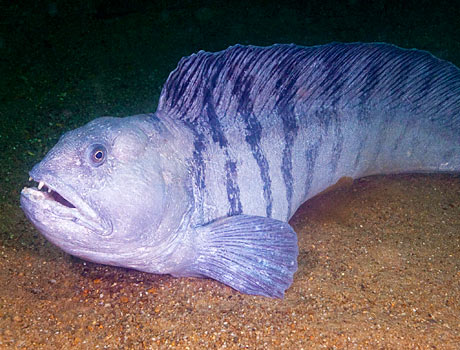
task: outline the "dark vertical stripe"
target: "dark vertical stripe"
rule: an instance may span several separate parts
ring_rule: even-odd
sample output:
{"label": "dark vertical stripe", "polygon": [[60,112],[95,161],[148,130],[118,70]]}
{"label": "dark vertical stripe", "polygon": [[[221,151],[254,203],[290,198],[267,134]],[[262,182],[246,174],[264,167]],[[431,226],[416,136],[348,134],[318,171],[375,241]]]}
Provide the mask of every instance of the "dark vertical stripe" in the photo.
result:
{"label": "dark vertical stripe", "polygon": [[332,152],[331,167],[331,173],[330,171],[331,178],[334,178],[337,172],[338,164],[342,154],[343,149],[344,137],[342,131],[341,125],[342,121],[341,122],[340,116],[334,113],[334,134],[333,136],[334,140]]}
{"label": "dark vertical stripe", "polygon": [[271,181],[269,173],[269,165],[267,160],[260,146],[261,135],[262,129],[261,125],[257,119],[253,114],[243,114],[242,116],[246,124],[246,135],[245,140],[250,146],[253,156],[256,161],[259,168],[260,172],[261,179],[263,183],[263,189],[264,197],[266,204],[266,213],[267,217],[271,217],[272,213],[273,200],[272,196],[271,185]]}
{"label": "dark vertical stripe", "polygon": [[[242,213],[243,209],[240,197],[240,191],[237,179],[237,169],[236,162],[231,160],[227,148],[228,142],[222,130],[221,125],[216,115],[213,115],[213,107],[210,104],[203,112],[206,117],[201,119],[199,123],[186,123],[192,131],[195,137],[193,155],[190,164],[191,171],[193,179],[195,198],[195,206],[201,222],[205,220],[204,213],[204,205],[206,192],[207,188],[206,167],[204,160],[204,156],[207,150],[207,142],[209,133],[214,143],[215,141],[223,151],[226,159],[225,168],[225,182],[229,207],[228,215],[237,215]],[[218,163],[213,163],[215,167]]]}
{"label": "dark vertical stripe", "polygon": [[224,134],[219,118],[216,113],[214,105],[212,93],[215,84],[216,74],[210,80],[210,86],[206,90],[204,94],[204,103],[201,115],[203,116],[199,121],[204,124],[208,124],[208,127],[204,126],[205,130],[209,130],[211,134],[213,142],[218,143],[220,148],[227,148],[228,142]]}
{"label": "dark vertical stripe", "polygon": [[236,162],[228,160],[225,165],[226,175],[226,184],[227,196],[230,206],[228,214],[229,216],[241,214],[243,210],[240,198],[240,190],[237,181],[237,171]]}
{"label": "dark vertical stripe", "polygon": [[[260,145],[260,143],[262,136],[262,126],[253,111],[253,102],[250,97],[253,86],[254,77],[249,74],[243,74],[237,78],[232,94],[238,95],[238,110],[245,124],[246,133],[245,140],[249,145],[253,156],[260,170],[260,176],[263,183],[263,189],[264,199],[266,203],[266,213],[267,217],[271,217],[272,214],[273,200],[271,188],[271,181],[269,173],[269,164]],[[243,72],[249,73],[251,68],[250,67],[251,62],[247,62]]]}
{"label": "dark vertical stripe", "polygon": [[281,170],[286,189],[286,197],[288,208],[287,214],[290,218],[292,207],[293,186],[292,165],[292,148],[293,138],[291,133],[286,134],[285,141],[285,147],[283,151],[283,157],[282,161]]}
{"label": "dark vertical stripe", "polygon": [[289,218],[292,213],[293,182],[292,165],[292,150],[297,133],[299,128],[294,114],[292,110],[287,108],[282,108],[278,113],[280,114],[282,121],[283,125],[283,129],[285,137],[285,146],[283,150],[283,155],[281,167],[281,171],[285,185],[286,189],[286,197],[288,208],[287,214]]}
{"label": "dark vertical stripe", "polygon": [[237,171],[236,162],[231,160],[228,151],[228,141],[224,134],[220,120],[215,110],[215,105],[212,93],[215,88],[218,75],[215,73],[210,78],[208,88],[205,93],[203,114],[205,117],[203,123],[206,121],[208,125],[208,130],[210,130],[213,142],[219,144],[220,149],[223,149],[226,160],[225,166],[226,180],[225,178],[226,185],[227,197],[229,204],[229,208],[228,215],[237,215],[242,213],[242,205],[240,197],[240,191],[237,179]]}
{"label": "dark vertical stripe", "polygon": [[293,188],[292,159],[292,149],[299,129],[294,112],[294,108],[297,89],[293,88],[301,75],[303,67],[296,65],[296,61],[288,56],[279,64],[284,67],[284,74],[280,76],[275,86],[279,90],[276,105],[276,110],[282,121],[285,138],[285,146],[283,150],[283,155],[281,167],[281,171],[286,189],[286,197],[288,209],[287,212],[288,217],[291,217],[292,207]]}
{"label": "dark vertical stripe", "polygon": [[205,140],[204,135],[196,131],[192,125],[189,125],[190,129],[193,131],[195,139],[193,144],[194,148],[190,162],[190,169],[192,176],[192,183],[195,202],[195,209],[198,215],[199,223],[203,223],[204,219],[204,212],[203,205],[205,193],[204,192],[206,187],[205,178],[205,173],[206,169],[204,161],[203,155],[206,149]]}
{"label": "dark vertical stripe", "polygon": [[[363,135],[363,136],[359,141],[359,145],[358,150],[356,153],[355,159],[354,161],[354,165],[353,169],[356,170],[358,166],[360,166],[361,161],[361,157],[363,149],[366,145],[367,143],[368,135],[367,133]],[[362,173],[363,170],[364,169],[360,169]]]}
{"label": "dark vertical stripe", "polygon": [[314,172],[316,164],[316,162],[319,152],[319,146],[318,146],[321,142],[321,138],[317,143],[313,145],[305,152],[306,164],[306,178],[305,183],[304,200],[309,195],[313,181]]}

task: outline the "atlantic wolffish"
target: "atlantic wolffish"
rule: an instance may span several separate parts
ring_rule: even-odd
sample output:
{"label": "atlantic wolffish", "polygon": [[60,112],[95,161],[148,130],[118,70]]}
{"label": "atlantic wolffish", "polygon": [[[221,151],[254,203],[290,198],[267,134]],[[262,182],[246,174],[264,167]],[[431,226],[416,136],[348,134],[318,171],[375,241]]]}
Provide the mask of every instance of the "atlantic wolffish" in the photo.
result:
{"label": "atlantic wolffish", "polygon": [[268,47],[243,46],[237,45],[216,53],[201,52],[182,59],[165,83],[156,113],[121,118],[101,117],[78,129],[65,133],[53,149],[29,173],[39,186],[24,189],[21,194],[21,205],[27,216],[45,237],[68,253],[94,262],[131,268],[153,273],[213,278],[245,293],[281,298],[291,284],[297,267],[297,236],[287,222],[301,204],[344,177],[357,178],[370,175],[409,172],[460,172],[460,70],[452,64],[434,57],[427,52],[402,49],[388,44],[334,43],[324,46],[304,47],[293,45],[275,45]]}

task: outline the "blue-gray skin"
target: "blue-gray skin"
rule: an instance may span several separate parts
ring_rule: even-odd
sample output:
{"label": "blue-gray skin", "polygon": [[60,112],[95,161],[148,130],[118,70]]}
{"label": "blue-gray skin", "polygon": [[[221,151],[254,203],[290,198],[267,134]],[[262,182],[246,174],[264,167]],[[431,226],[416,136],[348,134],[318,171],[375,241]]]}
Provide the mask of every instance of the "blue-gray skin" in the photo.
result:
{"label": "blue-gray skin", "polygon": [[334,44],[314,47],[275,45],[267,48],[238,45],[217,53],[201,52],[181,60],[177,69],[171,73],[162,92],[157,113],[121,118],[99,118],[80,128],[63,135],[57,144],[29,174],[40,186],[22,190],[21,204],[27,216],[46,238],[70,254],[95,262],[126,267],[159,274],[211,277],[245,293],[281,298],[291,284],[296,270],[298,252],[296,235],[287,222],[302,203],[344,177],[358,178],[366,175],[411,172],[458,172],[460,168],[460,70],[453,65],[418,50],[404,50],[388,44]]}

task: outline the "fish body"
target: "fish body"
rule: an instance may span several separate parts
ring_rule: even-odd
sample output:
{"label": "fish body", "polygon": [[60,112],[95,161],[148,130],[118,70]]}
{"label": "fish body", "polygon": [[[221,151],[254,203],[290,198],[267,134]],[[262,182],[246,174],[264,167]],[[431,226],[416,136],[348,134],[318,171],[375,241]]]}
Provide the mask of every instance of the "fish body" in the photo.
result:
{"label": "fish body", "polygon": [[460,172],[460,69],[423,51],[402,49],[389,44],[333,43],[321,46],[274,45],[269,47],[234,46],[217,53],[200,52],[182,59],[166,81],[156,113],[120,118],[99,118],[78,129],[66,133],[40,163],[29,174],[40,186],[22,190],[21,204],[27,216],[45,237],[69,253],[91,261],[177,276],[211,277],[247,294],[281,297],[292,282],[297,266],[298,251],[296,234],[287,222],[302,203],[345,177],[357,178],[369,175],[411,172]]}

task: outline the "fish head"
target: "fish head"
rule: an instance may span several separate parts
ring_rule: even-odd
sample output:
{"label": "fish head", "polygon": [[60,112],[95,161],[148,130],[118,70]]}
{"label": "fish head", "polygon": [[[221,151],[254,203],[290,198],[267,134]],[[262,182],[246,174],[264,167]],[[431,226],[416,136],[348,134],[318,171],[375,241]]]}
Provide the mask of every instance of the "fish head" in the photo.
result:
{"label": "fish head", "polygon": [[94,120],[82,127],[65,133],[39,164],[34,166],[29,176],[38,183],[38,187],[24,188],[21,194],[21,206],[26,215],[45,237],[68,253],[92,261],[116,265],[123,265],[120,261],[121,257],[133,254],[137,248],[154,239],[150,233],[158,231],[166,210],[164,172],[161,168],[163,155],[158,150],[162,141],[158,138],[159,132],[154,132],[156,139],[152,141],[152,133],[147,131],[147,119],[135,116],[124,118],[103,117]]}

